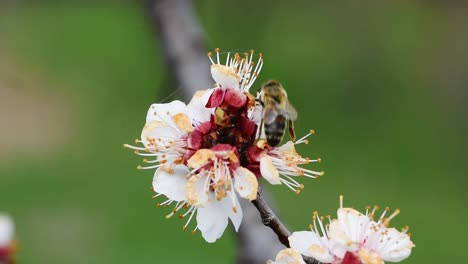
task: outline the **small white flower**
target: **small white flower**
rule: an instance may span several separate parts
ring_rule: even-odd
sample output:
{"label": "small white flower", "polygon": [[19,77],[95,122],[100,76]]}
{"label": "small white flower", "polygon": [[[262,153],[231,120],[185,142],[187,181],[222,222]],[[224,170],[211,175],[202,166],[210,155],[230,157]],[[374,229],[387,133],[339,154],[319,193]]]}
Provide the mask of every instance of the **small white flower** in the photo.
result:
{"label": "small white flower", "polygon": [[270,261],[272,260],[267,261],[267,264],[305,264],[304,260],[299,252],[293,249],[289,248],[282,250],[277,254],[275,261]]}
{"label": "small white flower", "polygon": [[14,232],[15,227],[12,219],[9,215],[2,213],[0,213],[0,248],[5,248],[10,246],[13,240]]}
{"label": "small white flower", "polygon": [[376,206],[370,213],[367,208],[365,215],[351,208],[343,208],[342,197],[340,195],[340,207],[338,210],[338,218],[334,220],[330,220],[329,226],[324,226],[323,222],[324,218],[319,216],[314,211],[314,224],[311,231],[294,232],[289,238],[291,247],[297,250],[302,254],[308,256],[313,257],[322,262],[327,263],[354,263],[358,259],[365,264],[382,264],[386,261],[393,262],[399,262],[409,256],[414,245],[411,241],[406,227],[401,233],[394,228],[387,227],[391,219],[400,213],[398,209],[386,219],[385,215],[389,208],[386,209],[377,222],[372,219],[377,208]]}
{"label": "small white flower", "polygon": [[291,177],[304,176],[310,178],[315,178],[324,175],[324,172],[319,172],[300,167],[302,165],[308,164],[312,162],[320,162],[321,159],[312,160],[305,158],[298,154],[295,148],[295,145],[302,144],[308,144],[308,140],[306,138],[314,133],[312,129],[308,134],[295,142],[289,141],[283,145],[278,147],[265,147],[265,141],[262,140],[258,142],[257,146],[262,149],[263,147],[267,150],[260,155],[260,167],[261,175],[270,183],[275,185],[278,184],[283,184],[297,193],[299,193],[304,186]]}

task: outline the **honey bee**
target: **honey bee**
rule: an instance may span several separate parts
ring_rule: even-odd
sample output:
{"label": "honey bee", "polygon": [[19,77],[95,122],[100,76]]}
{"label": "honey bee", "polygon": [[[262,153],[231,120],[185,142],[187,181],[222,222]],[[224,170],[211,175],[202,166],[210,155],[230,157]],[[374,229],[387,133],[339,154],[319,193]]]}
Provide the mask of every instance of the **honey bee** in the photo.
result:
{"label": "honey bee", "polygon": [[292,141],[295,141],[295,135],[293,123],[297,118],[297,110],[292,106],[287,97],[287,93],[283,87],[278,81],[270,80],[263,86],[258,99],[263,107],[262,116],[262,123],[260,127],[260,137],[261,133],[262,125],[264,126],[267,143],[273,147],[278,145],[281,141],[285,133],[286,121],[288,122],[289,133]]}

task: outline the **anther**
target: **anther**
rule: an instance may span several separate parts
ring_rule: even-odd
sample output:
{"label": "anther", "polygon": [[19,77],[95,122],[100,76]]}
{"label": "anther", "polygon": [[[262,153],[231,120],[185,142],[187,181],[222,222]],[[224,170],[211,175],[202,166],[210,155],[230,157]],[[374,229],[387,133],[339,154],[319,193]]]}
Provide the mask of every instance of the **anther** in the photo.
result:
{"label": "anther", "polygon": [[141,170],[142,168],[141,164],[140,166],[139,164],[137,167],[138,170]]}
{"label": "anther", "polygon": [[313,134],[311,135],[315,134],[315,130],[313,129],[312,128],[309,132],[311,133],[309,134]]}
{"label": "anther", "polygon": [[210,58],[212,56],[212,52],[208,52],[207,54]]}
{"label": "anther", "polygon": [[220,52],[220,48],[215,48],[215,52]]}

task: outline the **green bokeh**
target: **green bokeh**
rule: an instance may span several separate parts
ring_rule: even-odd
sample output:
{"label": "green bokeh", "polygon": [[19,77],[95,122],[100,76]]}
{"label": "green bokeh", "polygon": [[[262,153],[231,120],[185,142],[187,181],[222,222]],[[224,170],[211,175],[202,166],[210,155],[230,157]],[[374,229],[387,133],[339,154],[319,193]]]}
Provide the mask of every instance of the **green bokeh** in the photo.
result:
{"label": "green bokeh", "polygon": [[[265,64],[256,87],[270,78],[279,79],[288,91],[290,99],[299,111],[296,133],[300,136],[312,128],[318,131],[300,151],[311,157],[321,156],[323,163],[314,167],[327,173],[319,180],[302,180],[306,187],[299,197],[284,187],[269,187],[283,217],[294,230],[307,229],[313,211],[317,210],[324,214],[335,214],[339,194],[345,194],[345,204],[361,208],[371,203],[401,209],[402,213],[391,223],[397,227],[410,225],[416,247],[406,263],[463,263],[468,261],[462,250],[467,233],[463,226],[467,208],[465,147],[466,123],[466,69],[468,37],[462,25],[468,22],[466,9],[419,3],[334,3],[302,1],[287,6],[282,2],[225,2],[196,1],[196,9],[212,48],[219,47],[224,50],[255,49],[264,54]],[[53,94],[63,99],[69,136],[50,152],[47,148],[29,150],[36,154],[13,153],[0,163],[0,209],[14,215],[21,247],[18,256],[19,263],[229,263],[235,255],[235,243],[232,228],[215,244],[206,244],[200,236],[181,231],[182,222],[178,219],[164,220],[167,210],[155,208],[150,189],[152,172],[134,170],[141,159],[121,147],[139,136],[148,106],[165,98],[175,87],[166,87],[168,78],[157,37],[143,7],[135,4],[49,4],[45,5],[22,5],[6,8],[0,14],[0,52],[22,77],[41,81],[41,85],[23,88],[28,92]],[[3,73],[0,78],[9,78],[8,73]],[[169,99],[177,99],[178,92]]]}

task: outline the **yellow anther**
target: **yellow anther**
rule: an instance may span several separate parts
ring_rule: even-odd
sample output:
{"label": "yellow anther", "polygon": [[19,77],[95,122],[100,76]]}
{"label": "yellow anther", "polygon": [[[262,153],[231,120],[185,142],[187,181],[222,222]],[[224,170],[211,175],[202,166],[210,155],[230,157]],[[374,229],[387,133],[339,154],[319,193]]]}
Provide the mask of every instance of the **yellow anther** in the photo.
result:
{"label": "yellow anther", "polygon": [[212,52],[208,52],[207,54],[210,58],[212,56]]}
{"label": "yellow anther", "polygon": [[215,52],[220,52],[220,48],[215,48]]}
{"label": "yellow anther", "polygon": [[137,167],[138,170],[141,170],[142,168],[141,164],[140,166],[139,164]]}
{"label": "yellow anther", "polygon": [[315,130],[311,129],[309,132],[312,134],[315,134]]}

